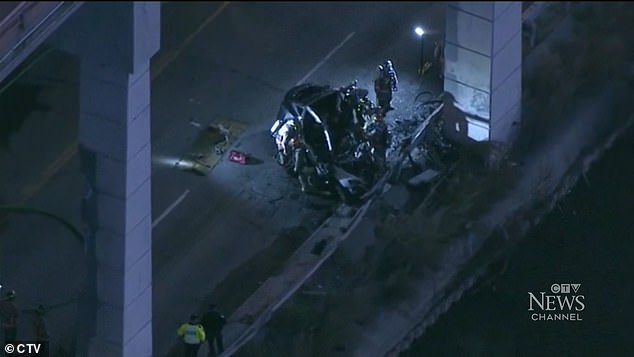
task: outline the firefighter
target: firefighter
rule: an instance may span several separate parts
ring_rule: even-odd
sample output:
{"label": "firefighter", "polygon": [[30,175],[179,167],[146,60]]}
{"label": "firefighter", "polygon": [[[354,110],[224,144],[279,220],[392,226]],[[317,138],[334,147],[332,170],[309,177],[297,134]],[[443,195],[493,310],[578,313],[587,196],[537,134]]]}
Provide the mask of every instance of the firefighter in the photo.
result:
{"label": "firefighter", "polygon": [[398,90],[398,79],[396,71],[391,60],[386,60],[383,65],[385,69],[386,73],[386,74],[390,80],[392,91],[393,92],[397,92]]}
{"label": "firefighter", "polygon": [[183,324],[179,327],[177,331],[177,335],[183,339],[184,345],[185,357],[197,357],[201,344],[206,340],[206,335],[203,327],[198,322],[198,315],[191,315],[189,321]]}
{"label": "firefighter", "polygon": [[392,93],[391,81],[385,74],[384,68],[381,64],[379,67],[378,65],[379,76],[375,79],[374,86],[377,103],[381,110],[385,113],[393,108],[391,107]]}
{"label": "firefighter", "polygon": [[386,60],[382,65],[379,65],[377,69],[379,74],[374,83],[374,87],[378,106],[380,107],[384,115],[388,111],[394,109],[391,105],[392,96],[394,92],[398,90],[398,80],[396,72],[390,60]]}
{"label": "firefighter", "polygon": [[276,136],[276,142],[279,154],[281,159],[280,164],[285,166],[289,161],[290,157],[293,153],[291,149],[295,146],[295,141],[297,141],[299,137],[299,132],[297,123],[292,119],[285,122],[280,128]]}
{"label": "firefighter", "polygon": [[292,119],[285,122],[280,128],[278,134],[278,138],[277,136],[279,146],[282,151],[286,156],[288,154],[287,149],[291,140],[297,136],[298,132],[297,124]]}

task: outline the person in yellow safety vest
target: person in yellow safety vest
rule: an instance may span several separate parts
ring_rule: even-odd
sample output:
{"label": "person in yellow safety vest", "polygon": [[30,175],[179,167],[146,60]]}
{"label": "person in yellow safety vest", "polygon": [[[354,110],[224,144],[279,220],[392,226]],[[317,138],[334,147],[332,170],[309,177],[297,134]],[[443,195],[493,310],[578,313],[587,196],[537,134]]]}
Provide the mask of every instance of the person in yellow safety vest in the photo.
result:
{"label": "person in yellow safety vest", "polygon": [[188,323],[185,323],[180,326],[177,331],[177,335],[183,338],[184,345],[185,357],[197,357],[199,349],[201,345],[206,339],[206,335],[202,325],[198,324],[198,315],[191,315]]}

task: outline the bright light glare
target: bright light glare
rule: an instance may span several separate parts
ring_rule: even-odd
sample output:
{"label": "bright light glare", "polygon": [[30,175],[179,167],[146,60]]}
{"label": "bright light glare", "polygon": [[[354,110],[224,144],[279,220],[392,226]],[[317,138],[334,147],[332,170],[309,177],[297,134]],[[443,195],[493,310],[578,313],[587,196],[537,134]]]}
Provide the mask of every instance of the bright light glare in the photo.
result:
{"label": "bright light glare", "polygon": [[194,167],[194,163],[190,160],[178,160],[174,165],[174,167],[185,170],[188,169],[193,169]]}
{"label": "bright light glare", "polygon": [[180,160],[178,158],[161,156],[156,156],[152,158],[154,163],[162,166],[175,167]]}
{"label": "bright light glare", "polygon": [[422,37],[423,36],[425,32],[424,31],[421,27],[416,27],[414,31],[419,37]]}

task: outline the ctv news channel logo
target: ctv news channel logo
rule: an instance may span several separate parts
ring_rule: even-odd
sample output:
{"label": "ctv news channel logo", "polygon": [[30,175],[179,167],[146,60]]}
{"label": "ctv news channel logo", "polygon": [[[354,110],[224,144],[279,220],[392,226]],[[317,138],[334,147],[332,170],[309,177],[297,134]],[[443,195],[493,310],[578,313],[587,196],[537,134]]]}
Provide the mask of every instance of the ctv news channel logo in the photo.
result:
{"label": "ctv news channel logo", "polygon": [[48,347],[47,342],[15,342],[11,343],[4,343],[4,356],[25,357],[50,357],[48,353]]}
{"label": "ctv news channel logo", "polygon": [[550,293],[540,292],[536,294],[528,291],[530,318],[534,321],[582,321],[581,313],[585,308],[585,296],[580,293],[581,284],[574,283],[564,284],[555,283],[550,286]]}

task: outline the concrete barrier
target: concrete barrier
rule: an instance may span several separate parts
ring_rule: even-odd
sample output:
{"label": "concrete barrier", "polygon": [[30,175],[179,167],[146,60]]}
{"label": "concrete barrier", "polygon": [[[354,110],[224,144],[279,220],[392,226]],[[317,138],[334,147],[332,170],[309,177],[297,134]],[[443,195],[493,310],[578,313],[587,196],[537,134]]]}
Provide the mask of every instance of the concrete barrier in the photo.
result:
{"label": "concrete barrier", "polygon": [[[253,338],[283,304],[290,299],[293,295],[319,268],[336,250],[340,243],[346,239],[355,229],[378,198],[384,193],[390,179],[400,168],[410,153],[420,142],[424,130],[432,119],[442,112],[443,105],[439,104],[433,112],[424,119],[408,140],[409,144],[401,149],[397,154],[396,158],[385,174],[381,177],[365,197],[366,201],[359,209],[343,204],[336,210],[335,214],[325,221],[300,247],[287,262],[283,272],[266,280],[230,317],[225,332],[226,339],[228,346],[219,357],[228,357],[232,355]],[[325,248],[318,256],[313,253],[315,246],[321,242],[325,242]]]}

